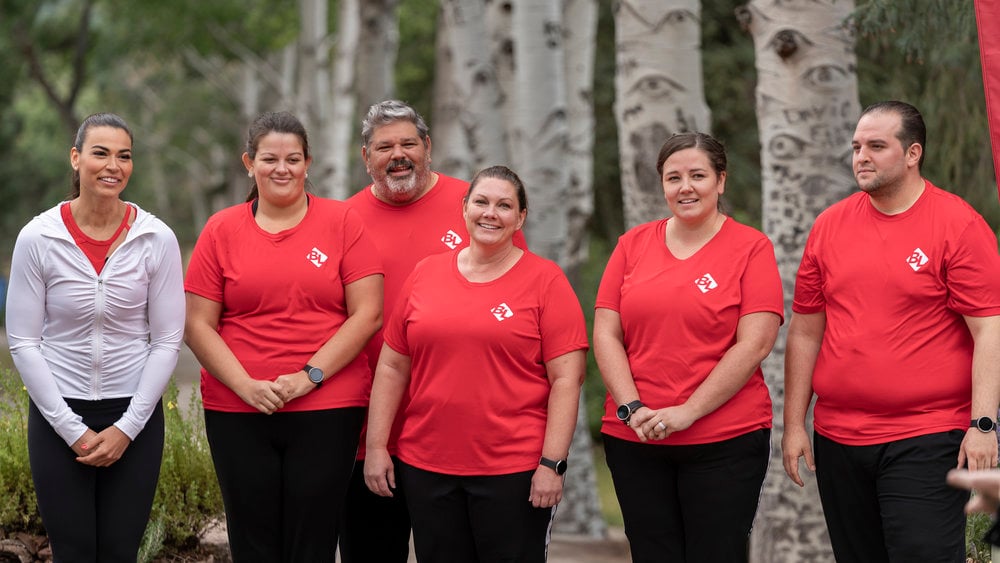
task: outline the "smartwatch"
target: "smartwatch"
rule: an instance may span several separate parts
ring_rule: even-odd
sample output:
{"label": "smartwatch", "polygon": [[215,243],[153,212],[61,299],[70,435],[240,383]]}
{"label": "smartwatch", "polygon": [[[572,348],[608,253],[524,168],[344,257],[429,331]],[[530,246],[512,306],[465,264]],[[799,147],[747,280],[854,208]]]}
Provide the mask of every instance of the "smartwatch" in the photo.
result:
{"label": "smartwatch", "polygon": [[986,416],[971,420],[970,428],[973,427],[984,433],[994,432],[997,428],[997,422],[990,417]]}
{"label": "smartwatch", "polygon": [[323,383],[324,379],[324,375],[323,371],[319,368],[311,366],[307,364],[301,369],[306,372],[309,379],[314,384],[318,387]]}
{"label": "smartwatch", "polygon": [[559,460],[553,460],[542,456],[539,461],[540,465],[550,468],[558,475],[564,475],[567,469],[567,459]]}
{"label": "smartwatch", "polygon": [[628,425],[631,415],[639,408],[645,406],[640,400],[635,400],[625,404],[619,405],[616,412],[616,417],[626,425]]}

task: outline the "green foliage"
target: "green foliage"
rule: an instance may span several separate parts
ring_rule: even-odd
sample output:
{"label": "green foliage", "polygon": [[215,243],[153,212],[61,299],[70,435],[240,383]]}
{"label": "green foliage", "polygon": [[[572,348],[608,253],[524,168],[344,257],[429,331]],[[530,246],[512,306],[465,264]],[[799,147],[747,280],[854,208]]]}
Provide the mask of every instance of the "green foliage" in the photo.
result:
{"label": "green foliage", "polygon": [[857,43],[859,88],[862,106],[881,100],[898,99],[915,105],[924,116],[928,133],[923,174],[934,183],[961,196],[980,212],[996,231],[1000,226],[1000,209],[989,138],[975,18],[972,3],[949,0],[868,0],[859,3],[854,15],[859,34]]}
{"label": "green foliage", "polygon": [[0,372],[0,529],[7,531],[25,531],[31,533],[41,533],[43,529],[40,517],[37,510],[35,492],[31,476],[27,447],[27,427],[28,395],[19,377],[13,370],[2,368]]}
{"label": "green foliage", "polygon": [[163,545],[170,550],[190,549],[197,545],[201,533],[209,522],[223,514],[223,505],[205,433],[203,411],[198,393],[192,393],[185,409],[180,409],[178,387],[172,383],[163,397],[166,428],[164,453],[150,523],[147,529],[147,543],[153,543],[150,538],[160,537]]}
{"label": "green foliage", "polygon": [[991,554],[991,548],[990,544],[982,539],[987,530],[991,527],[992,523],[990,516],[985,514],[973,514],[968,516],[966,528],[967,562],[973,563],[990,563],[992,559]]}
{"label": "green foliage", "polygon": [[[194,548],[199,542],[200,534],[211,521],[222,516],[223,506],[204,430],[203,411],[197,393],[192,393],[183,414],[178,405],[178,389],[172,383],[163,399],[166,426],[164,454],[151,516],[140,552],[139,561],[148,561],[161,552],[178,552]],[[37,506],[27,450],[27,426],[28,394],[15,371],[0,367],[0,528],[8,533],[19,531],[35,534],[45,534]]]}
{"label": "green foliage", "polygon": [[395,76],[398,98],[410,104],[430,122],[433,131],[433,117],[432,113],[433,99],[434,72],[436,60],[436,45],[437,3],[424,0],[402,0],[398,7],[400,45],[396,65]]}
{"label": "green foliage", "polygon": [[[582,268],[579,285],[576,289],[585,315],[588,335],[593,335],[594,304],[599,283],[612,248],[609,243],[598,237],[591,237],[591,243],[589,249],[590,258],[587,264]],[[607,393],[591,347],[587,355],[587,371],[584,384],[585,406],[591,435],[595,442],[600,442],[601,419],[604,413],[604,403]]]}

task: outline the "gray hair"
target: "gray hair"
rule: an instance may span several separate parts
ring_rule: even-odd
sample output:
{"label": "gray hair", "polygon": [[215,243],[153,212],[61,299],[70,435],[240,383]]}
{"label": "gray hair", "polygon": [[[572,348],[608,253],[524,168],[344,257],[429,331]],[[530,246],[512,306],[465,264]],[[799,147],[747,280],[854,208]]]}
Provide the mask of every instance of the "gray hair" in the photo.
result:
{"label": "gray hair", "polygon": [[416,110],[402,101],[392,99],[379,102],[370,106],[366,116],[362,121],[362,128],[361,132],[363,144],[366,148],[370,147],[371,138],[376,128],[403,120],[413,123],[421,140],[427,145],[429,129],[424,120]]}

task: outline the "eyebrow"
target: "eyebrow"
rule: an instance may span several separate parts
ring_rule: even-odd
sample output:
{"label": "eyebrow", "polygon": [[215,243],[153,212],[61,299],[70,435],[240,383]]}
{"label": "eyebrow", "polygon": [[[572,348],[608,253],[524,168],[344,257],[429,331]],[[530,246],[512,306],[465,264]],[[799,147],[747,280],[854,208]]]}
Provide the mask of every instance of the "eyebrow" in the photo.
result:
{"label": "eyebrow", "polygon": [[[96,144],[91,146],[91,150],[103,150],[108,152],[112,152],[111,149],[105,146]],[[121,149],[117,152],[131,152],[132,148],[123,148],[125,149]]]}

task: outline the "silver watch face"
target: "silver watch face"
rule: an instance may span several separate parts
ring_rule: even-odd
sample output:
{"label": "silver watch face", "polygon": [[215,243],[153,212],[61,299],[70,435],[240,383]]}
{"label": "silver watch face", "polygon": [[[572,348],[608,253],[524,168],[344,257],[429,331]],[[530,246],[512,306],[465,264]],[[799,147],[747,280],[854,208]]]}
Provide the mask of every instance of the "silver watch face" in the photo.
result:
{"label": "silver watch face", "polygon": [[990,432],[996,429],[995,422],[991,418],[987,417],[982,417],[976,420],[976,425],[979,430],[983,432]]}
{"label": "silver watch face", "polygon": [[324,375],[321,369],[314,367],[307,372],[309,378],[312,383],[316,384],[323,383]]}

